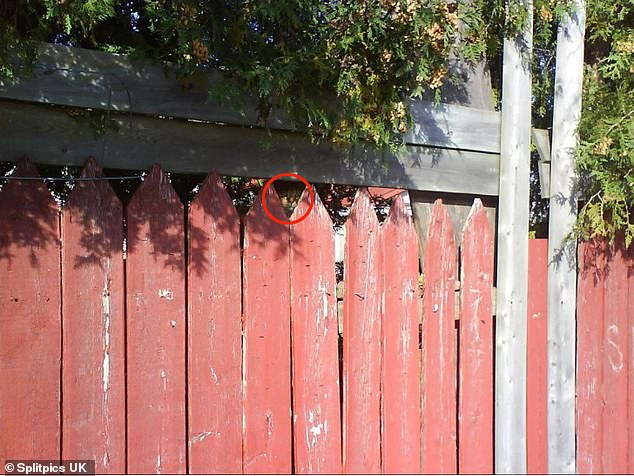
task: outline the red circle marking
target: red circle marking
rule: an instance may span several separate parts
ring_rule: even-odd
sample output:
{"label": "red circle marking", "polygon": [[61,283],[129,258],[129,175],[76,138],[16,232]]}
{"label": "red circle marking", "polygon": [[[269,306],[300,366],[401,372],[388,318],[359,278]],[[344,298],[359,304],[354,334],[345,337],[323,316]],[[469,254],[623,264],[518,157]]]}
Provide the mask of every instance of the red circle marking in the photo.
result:
{"label": "red circle marking", "polygon": [[[280,173],[268,180],[264,186],[262,193],[262,199],[263,209],[269,218],[277,223],[284,225],[292,225],[300,222],[307,218],[312,210],[315,201],[314,192],[312,188],[306,179],[299,175],[294,173]],[[305,184],[310,196],[310,202],[307,211],[300,217],[291,221],[287,221],[281,220],[273,216],[269,210],[266,203],[266,195],[268,189],[273,182],[282,177],[293,177],[299,180]]]}

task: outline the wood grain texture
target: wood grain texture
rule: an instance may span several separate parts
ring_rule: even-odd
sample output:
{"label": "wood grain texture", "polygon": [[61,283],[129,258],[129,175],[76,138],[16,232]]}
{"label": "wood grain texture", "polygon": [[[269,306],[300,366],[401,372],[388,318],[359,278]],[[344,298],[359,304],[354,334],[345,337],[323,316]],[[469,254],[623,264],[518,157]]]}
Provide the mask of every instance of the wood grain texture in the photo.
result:
{"label": "wood grain texture", "polygon": [[547,281],[545,277],[548,266],[548,239],[534,239],[529,241],[528,297],[527,306],[528,313],[527,328],[527,420],[527,473],[532,474],[542,474],[548,472],[548,446],[547,431],[548,391],[547,370],[548,362],[547,339]]}
{"label": "wood grain texture", "polygon": [[381,264],[378,220],[366,189],[360,189],[357,193],[350,215],[346,222],[346,235],[344,269],[344,361],[343,365],[344,395],[343,461],[345,473],[363,473],[376,474],[381,472],[380,411],[381,396],[380,380],[381,358],[381,294],[382,280],[380,276],[382,268]]}
{"label": "wood grain texture", "polygon": [[409,105],[414,123],[411,131],[406,134],[405,139],[408,144],[417,145],[429,145],[454,149],[462,149],[494,153],[500,153],[500,113],[496,111],[445,103],[436,105],[430,102],[422,101],[410,101]]}
{"label": "wood grain texture", "polygon": [[485,210],[480,200],[476,199],[463,230],[461,253],[459,344],[459,400],[458,404],[459,420],[459,457],[458,466],[460,474],[489,474],[493,472],[494,439],[493,434],[493,351],[494,347],[491,290],[493,283],[493,232],[489,224]]}
{"label": "wood grain texture", "polygon": [[[447,81],[443,82],[441,89],[441,97],[443,102],[449,102],[453,104],[459,104],[491,111],[495,109],[495,101],[491,84],[491,80],[488,60],[484,55],[474,62],[468,62],[452,55],[448,59],[447,63],[448,75],[455,75],[459,78],[457,82]],[[462,21],[458,28],[460,33],[465,31],[466,25]],[[463,35],[459,34],[453,41],[457,44],[461,42]]]}
{"label": "wood grain texture", "polygon": [[578,472],[586,474],[615,473],[627,472],[631,461],[630,442],[632,427],[627,424],[631,419],[631,368],[630,364],[632,351],[631,342],[631,304],[627,303],[632,285],[631,262],[621,236],[614,245],[601,238],[580,245],[580,270],[578,294],[577,395],[577,428],[578,432],[577,463]]}
{"label": "wood grain texture", "polygon": [[628,369],[627,363],[629,358],[628,339],[628,307],[627,303],[628,287],[627,267],[622,237],[617,239],[614,246],[608,244],[607,272],[605,282],[605,297],[604,306],[602,367],[603,365],[603,422],[602,471],[606,473],[626,473],[628,469]]}
{"label": "wood grain texture", "polygon": [[606,272],[606,243],[602,240],[599,239],[581,243],[579,249],[579,274],[577,316],[577,389],[576,422],[578,434],[576,459],[578,472],[582,474],[599,474],[604,472],[602,459],[604,430],[602,422],[603,404],[602,400],[603,388],[603,347],[604,331],[603,327],[604,315],[604,292]]}
{"label": "wood grain texture", "polygon": [[630,245],[627,255],[627,261],[628,295],[628,309],[627,313],[629,317],[628,323],[629,331],[629,344],[628,346],[630,359],[628,372],[629,370],[628,380],[629,384],[628,395],[628,400],[627,404],[629,413],[627,423],[629,430],[629,438],[630,442],[628,451],[629,461],[628,472],[634,475],[634,245]]}
{"label": "wood grain texture", "polygon": [[242,468],[242,375],[240,222],[238,214],[217,173],[207,176],[190,206],[188,218],[188,444],[190,473],[240,473]]}
{"label": "wood grain texture", "polygon": [[540,187],[540,195],[542,199],[550,198],[550,177],[551,157],[550,136],[548,130],[533,128],[531,136],[539,157],[538,168]]}
{"label": "wood grain texture", "polygon": [[577,278],[577,241],[567,239],[575,227],[578,207],[577,203],[579,175],[575,164],[579,139],[578,129],[581,115],[584,68],[585,0],[573,0],[567,13],[562,16],[557,32],[556,63],[552,128],[552,156],[550,174],[549,228],[548,309],[548,450],[549,457],[548,468],[549,473],[576,473],[575,384],[576,322],[575,314]]}
{"label": "wood grain texture", "polygon": [[[136,60],[125,56],[58,45],[42,44],[34,76],[21,78],[14,84],[0,82],[0,97],[17,100],[80,107],[86,107],[144,114],[227,123],[236,125],[261,126],[255,100],[245,107],[244,114],[208,100],[208,92],[211,84],[219,79],[217,74],[202,74],[191,84],[191,88],[184,89],[175,71],[153,62]],[[411,112],[416,125],[406,136],[407,143],[499,153],[499,132],[500,114],[496,112],[448,104],[437,105],[426,101],[411,101]],[[268,126],[273,129],[292,130],[293,124],[282,112],[274,111],[273,117],[269,119]]]}
{"label": "wood grain texture", "polygon": [[533,1],[526,1],[519,6],[525,16],[524,28],[513,38],[505,38],[503,46],[502,96],[500,182],[497,237],[497,268],[495,390],[495,471],[501,473],[526,473],[526,336],[529,214],[530,205],[531,81],[530,64],[524,59],[532,55]]}
{"label": "wood grain texture", "polygon": [[[280,225],[267,217],[262,206],[262,197],[258,197],[246,218],[245,240],[243,256],[244,273],[243,278],[245,351],[244,376],[245,382],[244,407],[245,423],[243,467],[245,473],[292,473],[291,381],[289,247],[289,225]],[[284,211],[272,185],[266,197],[268,210],[279,219],[285,219]]]}
{"label": "wood grain texture", "polygon": [[[60,457],[60,355],[61,349],[59,212],[44,182],[24,181],[9,181],[0,192],[0,380],[0,459],[47,459]],[[13,173],[17,176],[37,176],[37,171],[29,162],[21,161]]]}
{"label": "wood grain texture", "polygon": [[383,267],[384,290],[383,343],[382,387],[382,465],[384,473],[420,473],[421,449],[420,367],[418,303],[419,299],[418,278],[418,241],[412,218],[407,215],[402,196],[398,195],[393,202],[388,218],[381,227],[381,241],[383,245],[383,262],[389,265]]}
{"label": "wood grain texture", "polygon": [[[340,473],[342,469],[341,446],[341,427],[338,344],[338,325],[336,309],[334,238],[331,218],[316,192],[313,211],[302,221],[291,226],[291,313],[292,331],[294,443],[294,472],[300,474],[329,473]],[[291,218],[295,220],[304,215],[308,209],[310,201],[309,190],[305,190]]]}
{"label": "wood grain texture", "polygon": [[158,161],[168,171],[183,173],[207,173],[213,169],[222,174],[251,177],[270,177],[283,170],[299,173],[308,180],[320,183],[335,183],[365,186],[378,186],[484,195],[497,195],[499,186],[499,154],[486,153],[409,145],[399,156],[374,150],[361,144],[350,151],[327,144],[315,145],[296,133],[234,126],[181,121],[123,114],[111,113],[112,127],[97,139],[88,121],[79,121],[56,108],[0,100],[0,138],[3,160],[15,160],[25,154],[37,158],[38,163],[62,165],[82,165],[87,156],[97,156],[104,168],[147,169]]}
{"label": "wood grain texture", "polygon": [[[63,422],[62,458],[95,460],[95,470],[99,473],[123,474],[126,469],[125,426],[125,328],[124,305],[125,301],[123,249],[123,212],[121,203],[107,181],[77,181],[62,212],[62,278],[63,288],[62,311],[64,342],[62,354]],[[103,177],[100,166],[92,159],[85,164],[82,177]]]}
{"label": "wood grain texture", "polygon": [[441,201],[437,199],[433,210],[423,268],[425,288],[423,303],[423,359],[422,416],[423,420],[422,443],[423,473],[457,473],[456,416],[457,411],[456,390],[457,383],[455,329],[455,301],[454,292],[456,276],[457,257],[453,231],[450,218]]}
{"label": "wood grain texture", "polygon": [[185,390],[185,290],[184,209],[167,176],[158,166],[154,166],[146,176],[144,182],[135,193],[126,211],[127,223],[126,295],[127,321],[127,387],[128,471],[132,473],[186,473]]}

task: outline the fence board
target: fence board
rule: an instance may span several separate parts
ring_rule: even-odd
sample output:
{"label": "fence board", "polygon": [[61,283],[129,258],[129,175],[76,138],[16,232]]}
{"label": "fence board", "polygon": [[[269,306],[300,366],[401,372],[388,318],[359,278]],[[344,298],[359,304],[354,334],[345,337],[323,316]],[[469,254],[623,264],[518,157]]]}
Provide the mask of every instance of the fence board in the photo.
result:
{"label": "fence board", "polygon": [[298,133],[188,121],[178,121],[147,116],[113,112],[110,116],[111,125],[97,139],[89,123],[76,120],[61,109],[0,99],[0,141],[3,155],[8,160],[25,153],[38,158],[39,163],[61,165],[81,165],[87,155],[101,154],[104,141],[109,145],[102,166],[125,169],[145,169],[157,161],[173,173],[206,173],[212,168],[224,174],[248,177],[267,177],[284,170],[295,172],[314,182],[391,187],[454,193],[465,193],[496,196],[499,188],[498,172],[500,159],[499,154],[421,146],[405,146],[402,152],[397,154],[376,150],[362,143],[350,151],[327,143],[314,144]]}
{"label": "fence board", "polygon": [[548,472],[548,464],[547,413],[548,409],[547,400],[548,385],[547,364],[548,360],[547,335],[547,286],[548,252],[548,239],[534,239],[529,241],[529,254],[527,316],[527,398],[526,402],[527,410],[527,473],[532,474],[542,474]]}
{"label": "fence board", "polygon": [[185,395],[185,313],[184,212],[182,204],[159,166],[153,166],[127,208],[127,239],[128,253],[126,267],[127,289],[127,388],[128,468],[129,472],[156,473],[184,473],[186,469]]}
{"label": "fence board", "polygon": [[[125,473],[125,356],[123,244],[123,216],[122,205],[107,181],[77,181],[62,212],[62,277],[63,363],[62,376],[63,398],[63,425],[62,458],[67,459],[94,459],[96,473]],[[104,177],[100,167],[92,158],[84,167],[82,177]]]}
{"label": "fence board", "polygon": [[578,433],[577,450],[577,469],[580,474],[598,474],[603,472],[602,457],[603,435],[602,415],[603,409],[602,395],[603,373],[602,363],[603,346],[604,293],[606,266],[605,242],[600,239],[589,242],[581,242],[579,250],[580,271],[578,289],[577,318],[578,325],[577,342],[577,429]]}
{"label": "fence board", "polygon": [[[0,336],[0,461],[14,458],[51,459],[60,456],[60,353],[61,345],[59,212],[44,182],[9,181],[0,193]],[[37,176],[36,168],[26,161],[21,161],[14,172],[15,176]]]}
{"label": "fence board", "polygon": [[[153,62],[140,62],[138,58],[61,45],[41,44],[37,63],[32,75],[21,77],[11,83],[0,80],[0,96],[16,100],[121,111],[147,115],[158,115],[251,127],[261,124],[257,111],[257,98],[249,99],[241,112],[208,99],[208,88],[220,79],[218,73],[206,72],[185,91],[178,80],[174,70],[167,72],[164,64]],[[408,102],[415,124],[405,137],[408,143],[468,150],[478,150],[499,153],[499,112],[445,103],[437,105],[431,102],[417,100]],[[271,129],[294,130],[293,121],[275,108],[266,123]],[[471,126],[475,123],[479,124],[477,128]]]}
{"label": "fence board", "polygon": [[[291,386],[290,379],[290,337],[289,229],[287,225],[280,225],[267,217],[262,206],[262,199],[258,198],[246,218],[244,254],[244,278],[245,360],[245,397],[244,473],[290,473],[292,469]],[[266,197],[268,210],[277,218],[284,219],[285,215],[277,195],[271,186]]]}
{"label": "fence board", "polygon": [[532,88],[531,69],[525,58],[533,53],[533,1],[523,2],[520,8],[525,20],[521,29],[503,40],[502,83],[501,149],[497,238],[497,274],[495,384],[495,468],[497,473],[526,473],[526,336],[529,214],[530,206],[531,108]]}
{"label": "fence board", "polygon": [[[188,441],[190,472],[340,472],[445,472],[492,472],[492,409],[491,232],[482,206],[476,201],[464,232],[462,255],[459,390],[456,394],[454,323],[455,242],[446,209],[439,200],[435,203],[425,259],[423,433],[420,426],[416,305],[416,235],[398,197],[381,233],[366,191],[359,192],[347,226],[344,390],[344,466],[341,449],[332,225],[321,201],[306,220],[289,229],[268,220],[258,202],[248,216],[244,259],[246,328],[245,379],[248,391],[244,409],[246,432],[243,439],[239,218],[216,173],[207,178],[191,207],[188,231],[189,323],[188,379],[189,432],[185,421],[185,285],[183,208],[161,169],[154,167],[127,209],[127,288],[124,292],[121,204],[106,182],[77,182],[61,218],[46,186],[39,182],[8,182],[0,194],[0,380],[14,383],[0,389],[0,458],[57,456],[96,459],[98,472],[185,472]],[[634,249],[625,250],[621,239],[608,253],[605,240],[580,245],[577,357],[577,457],[579,473],[633,472],[634,364]],[[530,245],[527,384],[527,435],[528,473],[546,472],[546,284],[543,278],[548,259],[546,240],[531,240]],[[128,464],[125,457],[124,304],[127,304]],[[268,207],[281,218],[284,213],[272,189]],[[102,176],[97,162],[89,161],[82,176]],[[22,162],[15,174],[36,175],[34,167]],[[306,191],[293,219],[309,206]],[[294,409],[295,429],[288,411]]]}
{"label": "fence board", "polygon": [[461,258],[461,290],[459,352],[459,459],[458,466],[460,473],[479,474],[488,474],[493,472],[494,441],[493,436],[493,330],[491,292],[493,281],[493,233],[480,200],[476,199],[464,227]]}
{"label": "fence board", "polygon": [[628,380],[629,384],[628,395],[628,406],[629,414],[628,418],[629,440],[628,453],[629,457],[628,468],[628,473],[634,474],[634,244],[630,244],[628,255],[628,269],[627,274],[629,286],[628,287],[628,311],[629,321],[628,325],[629,333],[629,343],[628,347],[629,351],[629,370]]}
{"label": "fence board", "polygon": [[383,363],[382,368],[383,429],[382,436],[382,460],[384,473],[420,473],[420,430],[421,426],[420,391],[420,371],[418,309],[418,241],[412,218],[406,213],[402,197],[398,194],[393,203],[388,218],[382,226],[383,262],[390,264],[384,267]]}
{"label": "fence board", "polygon": [[[332,223],[326,209],[315,192],[315,205],[307,218],[291,227],[291,315],[292,329],[294,444],[294,469],[297,474],[318,473],[340,473],[342,468],[338,340],[338,325],[336,309],[334,239]],[[308,190],[305,190],[291,218],[295,220],[304,215],[308,208],[310,201]]]}
{"label": "fence board", "polygon": [[381,473],[380,429],[381,305],[381,278],[379,230],[378,221],[366,189],[360,189],[356,195],[352,210],[346,224],[346,234],[344,272],[345,285],[344,292],[344,361],[343,365],[344,381],[344,420],[343,449],[344,473]]}
{"label": "fence board", "polygon": [[553,92],[552,141],[552,157],[550,171],[550,194],[548,229],[550,251],[547,277],[548,287],[548,364],[547,368],[548,378],[548,472],[555,474],[576,473],[576,430],[575,426],[576,376],[575,360],[576,344],[577,262],[577,241],[567,239],[574,229],[577,216],[579,194],[575,183],[580,180],[576,164],[576,150],[579,146],[578,130],[582,111],[582,94],[584,78],[584,44],[586,8],[586,0],[572,0],[566,13],[561,15],[557,29],[555,78]]}
{"label": "fence board", "polygon": [[241,291],[240,224],[238,214],[218,175],[214,173],[206,178],[189,209],[188,236],[188,433],[189,468],[191,473],[240,473],[242,469],[242,402]]}
{"label": "fence board", "polygon": [[603,445],[602,449],[603,463],[602,471],[606,473],[626,473],[628,466],[628,428],[626,424],[628,415],[627,403],[628,383],[627,361],[629,352],[627,348],[628,340],[627,291],[628,293],[627,272],[622,239],[617,239],[614,247],[609,246],[608,251],[607,275],[605,280],[603,370]]}
{"label": "fence board", "polygon": [[456,424],[456,347],[454,334],[455,324],[455,304],[454,291],[456,271],[456,249],[451,221],[441,201],[437,200],[434,205],[429,232],[428,246],[424,258],[424,273],[425,291],[423,303],[423,365],[422,410],[423,420],[422,449],[424,473],[457,473]]}

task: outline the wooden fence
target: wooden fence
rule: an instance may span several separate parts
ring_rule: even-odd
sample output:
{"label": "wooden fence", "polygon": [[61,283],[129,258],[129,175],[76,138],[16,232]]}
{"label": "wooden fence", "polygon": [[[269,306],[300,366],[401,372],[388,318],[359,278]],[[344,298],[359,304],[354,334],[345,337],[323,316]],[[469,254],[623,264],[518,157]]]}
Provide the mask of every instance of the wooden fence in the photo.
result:
{"label": "wooden fence", "polygon": [[[98,473],[145,472],[234,473],[393,472],[490,473],[493,469],[493,373],[494,329],[492,306],[494,237],[481,204],[476,199],[457,250],[451,221],[441,201],[434,205],[424,257],[421,294],[417,235],[400,199],[396,199],[386,221],[380,225],[366,191],[359,190],[346,225],[343,334],[339,335],[332,223],[319,197],[307,219],[289,227],[267,218],[260,197],[241,221],[217,174],[209,175],[186,210],[161,169],[153,167],[125,209],[106,181],[78,181],[61,212],[42,181],[10,180],[0,192],[0,459],[94,458]],[[580,471],[632,471],[632,393],[632,332],[634,313],[632,259],[621,252],[606,255],[599,245],[582,247],[583,263],[595,272],[580,274],[578,418]],[[547,242],[532,239],[530,249],[527,453],[530,473],[546,470],[546,290]],[[272,187],[266,198],[269,211],[280,218],[284,212]],[[89,160],[82,174],[86,178],[103,176],[97,163]],[[36,176],[35,168],[21,161],[15,176]],[[301,217],[310,203],[306,191],[293,215]]]}
{"label": "wooden fence", "polygon": [[577,308],[578,331],[577,340],[577,411],[578,445],[577,468],[580,473],[634,473],[634,244],[627,250],[622,241],[611,244],[598,240],[580,246],[579,298]]}
{"label": "wooden fence", "polygon": [[[578,298],[577,305],[577,356],[576,407],[577,473],[596,474],[634,473],[634,245],[627,249],[621,239],[611,244],[602,239],[580,244],[579,251]],[[529,241],[528,357],[527,363],[527,468],[529,473],[544,473],[548,472],[547,445],[547,291],[548,240],[542,239]]]}

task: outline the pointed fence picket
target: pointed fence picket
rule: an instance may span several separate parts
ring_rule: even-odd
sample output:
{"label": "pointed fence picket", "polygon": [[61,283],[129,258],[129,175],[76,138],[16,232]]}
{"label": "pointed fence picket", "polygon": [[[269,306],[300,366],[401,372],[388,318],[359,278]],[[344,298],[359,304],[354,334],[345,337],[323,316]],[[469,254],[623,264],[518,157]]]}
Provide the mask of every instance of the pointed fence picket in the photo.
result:
{"label": "pointed fence picket", "polygon": [[[305,219],[291,227],[291,316],[292,328],[294,465],[295,472],[299,474],[324,473],[340,473],[342,468],[341,457],[341,430],[338,343],[338,325],[336,307],[334,257],[334,236],[331,219],[319,197],[315,192],[313,210]],[[309,192],[305,190],[291,218],[295,220],[304,215],[310,204]]]}
{"label": "pointed fence picket", "polygon": [[344,270],[345,288],[344,292],[343,373],[344,397],[343,455],[344,473],[381,473],[380,427],[381,372],[381,292],[382,284],[377,271],[381,269],[381,249],[379,239],[379,223],[366,189],[360,189],[357,193],[351,212],[346,224],[345,265]]}
{"label": "pointed fence picket", "polygon": [[185,414],[185,285],[184,213],[183,206],[171,185],[167,176],[158,166],[154,166],[132,198],[127,210],[126,310],[127,315],[127,391],[128,471],[146,473],[186,473]]}
{"label": "pointed fence picket", "polygon": [[[244,228],[217,174],[208,176],[186,213],[163,170],[153,167],[125,210],[105,181],[78,181],[61,213],[42,181],[14,180],[0,185],[0,458],[95,458],[97,472],[249,473],[392,472],[487,473],[493,469],[493,402],[492,231],[477,200],[462,235],[459,287],[456,281],[458,258],[452,226],[442,201],[435,202],[423,264],[423,317],[419,316],[417,237],[398,197],[387,220],[380,226],[367,191],[359,190],[347,224],[344,291],[343,336],[339,336],[335,298],[333,226],[319,197],[306,219],[289,227],[270,220],[258,199],[245,219]],[[580,245],[577,352],[577,470],[582,473],[634,471],[634,350],[634,249],[597,239]],[[546,468],[546,365],[545,305],[546,241],[532,240],[530,246],[527,387],[529,473]],[[279,219],[287,219],[272,187],[266,198],[269,211]],[[88,161],[83,178],[102,176],[98,164]],[[306,191],[291,219],[298,219],[310,205]],[[36,176],[34,167],[23,161],[13,174]],[[340,337],[344,342],[342,360],[337,346]]]}
{"label": "pointed fence picket", "polygon": [[[245,330],[244,379],[244,425],[245,430],[244,439],[243,468],[245,473],[291,473],[292,469],[290,312],[289,251],[289,227],[272,221],[265,213],[262,202],[262,198],[258,198],[246,217],[243,259],[244,273],[244,326]],[[277,219],[284,219],[284,211],[275,190],[271,186],[265,198],[269,210]]]}
{"label": "pointed fence picket", "polygon": [[493,233],[480,199],[476,199],[464,227],[461,250],[461,290],[459,340],[459,459],[458,466],[461,474],[488,474],[493,472],[493,345],[493,315],[491,295],[493,280]]}
{"label": "pointed fence picket", "polygon": [[382,408],[383,431],[382,436],[382,451],[383,473],[420,473],[421,449],[420,431],[421,423],[419,331],[418,300],[419,295],[418,282],[418,241],[412,218],[406,212],[401,195],[395,198],[388,217],[381,227],[381,241],[383,245],[384,305],[383,325]]}
{"label": "pointed fence picket", "polygon": [[[61,234],[64,245],[62,249],[62,274],[63,360],[62,377],[63,399],[63,426],[62,459],[95,460],[95,472],[100,473],[125,473],[126,455],[125,440],[118,436],[125,433],[125,388],[124,305],[125,299],[123,250],[123,206],[107,181],[79,181],[74,187],[62,212]],[[92,159],[85,164],[82,176],[102,178],[103,174],[98,164]]]}
{"label": "pointed fence picket", "polygon": [[[57,206],[45,184],[40,181],[20,181],[9,181],[0,192],[0,460],[13,459],[56,459],[60,457],[60,375],[61,371],[60,258],[59,215]],[[37,171],[33,165],[23,159],[17,166],[14,175],[20,177],[38,177]]]}
{"label": "pointed fence picket", "polygon": [[240,473],[242,469],[242,365],[240,220],[237,212],[218,175],[214,173],[206,178],[189,208],[188,223],[188,432],[189,468],[191,473]]}
{"label": "pointed fence picket", "polygon": [[450,218],[441,200],[436,200],[432,213],[428,243],[425,253],[423,270],[425,290],[423,302],[423,342],[422,433],[422,445],[423,473],[457,473],[456,418],[456,391],[457,383],[455,331],[455,299],[454,294],[457,256],[453,228]]}

